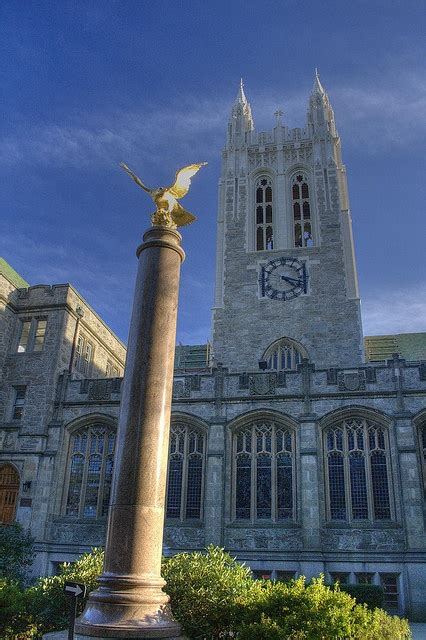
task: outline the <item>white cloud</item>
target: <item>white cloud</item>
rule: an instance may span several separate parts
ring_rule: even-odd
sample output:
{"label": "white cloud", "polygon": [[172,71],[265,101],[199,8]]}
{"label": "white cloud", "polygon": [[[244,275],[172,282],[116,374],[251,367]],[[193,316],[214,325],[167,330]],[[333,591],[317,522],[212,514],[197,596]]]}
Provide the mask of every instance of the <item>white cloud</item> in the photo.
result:
{"label": "white cloud", "polygon": [[403,289],[387,289],[377,294],[371,293],[363,298],[362,307],[363,329],[365,335],[382,335],[402,333],[421,332],[426,331],[426,283]]}
{"label": "white cloud", "polygon": [[[225,139],[226,125],[234,95],[208,97],[180,96],[179,102],[159,109],[149,104],[142,110],[107,111],[93,115],[82,113],[76,119],[28,128],[27,124],[0,142],[0,164],[13,166],[26,163],[79,167],[110,165],[124,158],[131,158],[132,162],[142,162],[147,166],[164,164],[165,156],[170,164],[187,156],[216,157]],[[393,69],[376,80],[367,78],[328,87],[331,100],[336,112],[337,123],[347,145],[368,145],[372,151],[385,147],[408,145],[426,134],[426,78],[423,72],[398,73],[398,69]],[[275,85],[260,94],[250,95],[255,122],[261,128],[271,128],[274,122],[273,114],[279,105],[285,110],[284,120],[292,126],[304,126],[309,92],[287,92],[285,96],[277,94]]]}

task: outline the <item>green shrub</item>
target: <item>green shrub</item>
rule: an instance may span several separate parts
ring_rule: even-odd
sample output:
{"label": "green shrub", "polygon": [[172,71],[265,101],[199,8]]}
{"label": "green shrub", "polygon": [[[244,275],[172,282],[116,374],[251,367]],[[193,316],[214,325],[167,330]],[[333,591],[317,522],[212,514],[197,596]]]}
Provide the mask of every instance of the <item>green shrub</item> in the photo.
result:
{"label": "green shrub", "polygon": [[0,577],[23,584],[26,580],[28,569],[31,565],[33,561],[35,553],[33,546],[34,540],[29,532],[23,529],[21,525],[16,522],[11,524],[0,524]]}
{"label": "green shrub", "polygon": [[[97,579],[102,571],[104,555],[103,549],[95,548],[90,553],[86,553],[79,557],[74,564],[64,563],[60,566],[60,571],[59,575],[44,577],[38,579],[37,583],[26,592],[26,605],[27,615],[40,633],[45,633],[66,627],[69,619],[69,597],[64,594],[64,586],[66,581],[85,583],[88,593],[97,587]],[[78,600],[77,614],[81,613],[87,601],[87,598]]]}
{"label": "green shrub", "polygon": [[283,639],[302,640],[346,639],[381,640],[387,638],[395,640],[404,640],[411,637],[407,621],[393,618],[380,609],[370,611],[365,605],[357,605],[352,597],[338,588],[331,589],[324,584],[322,575],[306,586],[303,576],[290,584],[276,583],[265,583],[261,590],[252,590],[239,600],[240,610],[239,620],[243,623],[236,627],[239,640]]}
{"label": "green shrub", "polygon": [[340,590],[350,594],[355,599],[358,604],[366,604],[370,610],[383,607],[384,596],[382,587],[378,585],[366,584],[340,584]]}
{"label": "green shrub", "polygon": [[190,638],[197,639],[210,638],[218,638],[221,632],[225,633],[235,626],[237,611],[235,607],[236,600],[255,584],[252,579],[250,570],[240,564],[221,549],[209,545],[205,553],[184,553],[176,555],[163,561],[162,574],[167,583],[165,590],[170,595],[172,611],[177,620],[181,623],[185,634]]}

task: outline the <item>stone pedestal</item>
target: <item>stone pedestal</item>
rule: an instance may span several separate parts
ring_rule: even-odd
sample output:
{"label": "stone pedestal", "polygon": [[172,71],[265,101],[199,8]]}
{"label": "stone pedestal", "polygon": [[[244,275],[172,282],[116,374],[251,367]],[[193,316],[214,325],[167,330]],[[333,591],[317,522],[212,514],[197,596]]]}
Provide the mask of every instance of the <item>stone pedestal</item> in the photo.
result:
{"label": "stone pedestal", "polygon": [[117,442],[117,449],[106,545],[104,571],[99,580],[101,586],[90,595],[86,608],[76,623],[76,637],[119,638],[175,638],[180,635],[180,627],[172,617],[168,603],[169,598],[162,589],[166,583],[160,576],[164,515],[165,490],[167,467],[180,266],[184,258],[184,252],[180,245],[181,237],[179,232],[162,227],[153,227],[144,234],[143,243],[137,250],[139,261],[123,387]]}

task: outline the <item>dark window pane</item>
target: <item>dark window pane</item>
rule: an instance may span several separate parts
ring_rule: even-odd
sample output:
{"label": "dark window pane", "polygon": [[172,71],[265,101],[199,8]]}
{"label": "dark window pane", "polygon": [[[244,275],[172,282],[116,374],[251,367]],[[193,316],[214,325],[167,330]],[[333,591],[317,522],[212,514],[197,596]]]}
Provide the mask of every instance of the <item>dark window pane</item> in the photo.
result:
{"label": "dark window pane", "polygon": [[267,227],[266,230],[266,249],[271,250],[273,249],[273,231],[272,227]]}
{"label": "dark window pane", "polygon": [[257,224],[262,224],[263,222],[263,208],[262,206],[258,206],[256,210],[256,220]]}
{"label": "dark window pane", "polygon": [[78,516],[80,501],[80,497],[84,464],[84,459],[82,455],[73,455],[71,461],[71,465],[69,485],[66,511],[66,515]]}
{"label": "dark window pane", "polygon": [[310,206],[308,202],[304,202],[303,205],[303,213],[304,219],[309,219],[310,217]]}
{"label": "dark window pane", "polygon": [[263,190],[260,186],[256,191],[256,202],[258,203],[262,203],[263,201]]}
{"label": "dark window pane", "polygon": [[272,202],[272,189],[269,185],[266,189],[265,194],[265,201],[268,202]]}
{"label": "dark window pane", "polygon": [[167,496],[167,505],[166,516],[170,518],[180,518],[182,487],[183,456],[178,457],[171,457],[169,460],[169,472]]}
{"label": "dark window pane", "polygon": [[256,498],[257,506],[257,519],[267,519],[271,518],[271,457],[268,455],[264,455],[260,454],[257,458]]}
{"label": "dark window pane", "polygon": [[368,513],[367,492],[365,468],[365,460],[363,455],[353,454],[349,460],[351,493],[352,509],[352,515],[354,520],[368,519]]}
{"label": "dark window pane", "polygon": [[383,452],[376,451],[371,454],[371,472],[373,493],[374,515],[376,519],[390,519],[390,504],[388,487],[386,457]]}
{"label": "dark window pane", "polygon": [[307,183],[304,182],[302,185],[302,198],[309,198],[309,191]]}
{"label": "dark window pane", "polygon": [[294,218],[295,220],[299,220],[301,219],[301,215],[300,204],[298,203],[293,204]]}
{"label": "dark window pane", "polygon": [[331,518],[337,520],[345,520],[346,516],[345,488],[344,485],[344,461],[342,455],[329,454],[328,461],[329,490],[330,504],[330,510]]}
{"label": "dark window pane", "polygon": [[250,519],[251,493],[251,456],[243,454],[237,458],[236,490],[236,517],[239,519]]}
{"label": "dark window pane", "polygon": [[195,455],[189,457],[188,464],[188,474],[187,493],[186,516],[188,518],[200,518],[201,497],[202,479],[202,459],[201,455]]}
{"label": "dark window pane", "polygon": [[295,246],[297,247],[301,247],[302,245],[302,237],[301,228],[300,224],[296,224],[295,227]]}
{"label": "dark window pane", "polygon": [[263,235],[263,229],[262,227],[258,227],[256,233],[256,249],[259,250],[263,250],[264,248]]}
{"label": "dark window pane", "polygon": [[89,459],[86,488],[85,501],[83,511],[83,517],[96,517],[97,513],[98,496],[99,492],[101,466],[102,458],[98,455],[91,455]]}
{"label": "dark window pane", "polygon": [[283,455],[278,457],[277,462],[277,515],[278,519],[288,519],[293,517],[293,502],[292,479],[292,460],[290,456]]}
{"label": "dark window pane", "polygon": [[266,208],[266,223],[272,223],[272,207],[271,205],[267,205]]}
{"label": "dark window pane", "polygon": [[299,187],[299,185],[295,184],[294,184],[292,188],[292,192],[293,200],[298,200],[300,196]]}

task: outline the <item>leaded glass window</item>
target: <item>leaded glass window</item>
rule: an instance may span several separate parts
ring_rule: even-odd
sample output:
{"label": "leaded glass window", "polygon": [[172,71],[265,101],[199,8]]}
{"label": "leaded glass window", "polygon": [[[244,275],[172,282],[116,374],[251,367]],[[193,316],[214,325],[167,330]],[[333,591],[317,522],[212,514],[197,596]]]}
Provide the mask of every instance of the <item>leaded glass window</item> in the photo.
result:
{"label": "leaded glass window", "polygon": [[262,358],[267,362],[267,369],[276,371],[297,370],[298,365],[302,363],[302,359],[307,356],[307,354],[302,347],[291,340],[287,338],[283,338],[272,345],[267,349]]}
{"label": "leaded glass window", "polygon": [[273,250],[273,203],[272,180],[266,176],[262,176],[256,181],[255,190],[255,224],[256,234],[255,243],[257,251],[268,250]]}
{"label": "leaded glass window", "polygon": [[292,178],[291,189],[292,203],[294,230],[294,243],[295,247],[309,247],[314,245],[312,226],[312,217],[308,178],[304,173],[298,173]]}
{"label": "leaded glass window", "polygon": [[111,487],[115,445],[115,430],[110,426],[100,423],[95,423],[78,430],[71,435],[67,495],[65,509],[65,515],[72,517],[93,518],[106,516],[108,511]]}
{"label": "leaded glass window", "polygon": [[205,437],[201,431],[187,424],[179,422],[171,424],[167,488],[166,517],[183,520],[190,519],[201,519],[201,514],[205,452]]}
{"label": "leaded glass window", "polygon": [[262,521],[280,521],[294,519],[294,509],[295,505],[294,492],[294,435],[292,431],[279,424],[267,420],[256,422],[240,429],[234,434],[234,484],[235,518],[239,520]]}
{"label": "leaded glass window", "polygon": [[326,464],[328,503],[328,515],[331,520],[344,521],[374,521],[391,519],[391,507],[389,489],[389,462],[387,434],[383,427],[362,418],[351,418],[328,428],[325,434]]}

